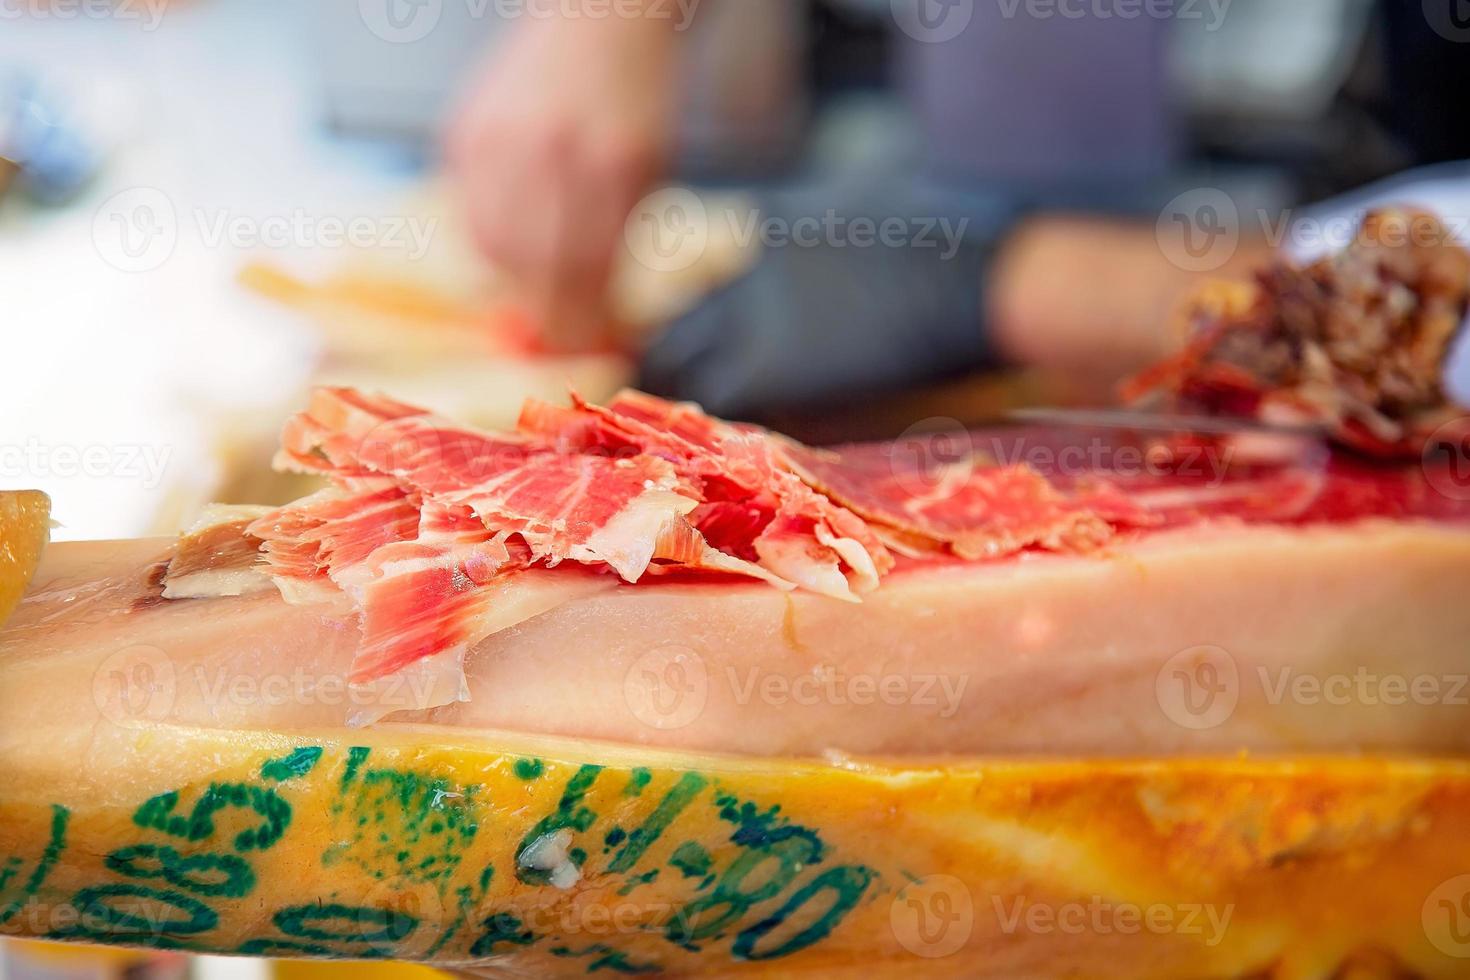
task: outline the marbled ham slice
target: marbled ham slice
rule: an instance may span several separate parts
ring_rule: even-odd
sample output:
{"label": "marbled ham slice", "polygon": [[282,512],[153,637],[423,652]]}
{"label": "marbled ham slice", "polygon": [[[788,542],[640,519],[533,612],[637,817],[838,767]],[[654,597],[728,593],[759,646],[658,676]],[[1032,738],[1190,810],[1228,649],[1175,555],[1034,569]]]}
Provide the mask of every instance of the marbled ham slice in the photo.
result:
{"label": "marbled ham slice", "polygon": [[728,558],[744,558],[746,565],[720,560],[729,567],[764,566],[765,574],[835,598],[852,602],[856,592],[870,592],[894,562],[879,536],[852,512],[806,487],[793,473],[779,441],[766,431],[716,420],[694,405],[670,403],[638,392],[624,391],[604,409],[574,397],[575,409],[558,409],[542,405],[529,406],[521,421],[522,430],[561,444],[621,452],[637,451],[670,461],[698,486],[703,501],[689,521]]}
{"label": "marbled ham slice", "polygon": [[417,504],[402,488],[386,477],[353,477],[257,519],[246,530],[261,541],[264,564],[287,601],[308,602],[334,596],[337,578],[385,545],[411,539],[417,535],[420,517]]}
{"label": "marbled ham slice", "polygon": [[1029,465],[998,466],[963,460],[926,472],[889,454],[885,456],[868,451],[853,454],[791,446],[786,452],[809,485],[866,519],[896,533],[896,539],[920,550],[938,546],[966,559],[996,558],[1034,547],[1055,551],[1084,551],[1096,549],[1114,536],[1116,527],[1143,527],[1157,522],[1153,514],[1122,496],[1108,481],[1095,477],[1066,495]]}
{"label": "marbled ham slice", "polygon": [[351,389],[322,387],[314,390],[307,410],[292,417],[283,428],[281,450],[276,454],[275,465],[280,470],[341,476],[356,470],[355,460],[365,441],[382,438],[374,435],[378,428],[397,419],[429,415],[426,411],[380,396],[368,396]]}

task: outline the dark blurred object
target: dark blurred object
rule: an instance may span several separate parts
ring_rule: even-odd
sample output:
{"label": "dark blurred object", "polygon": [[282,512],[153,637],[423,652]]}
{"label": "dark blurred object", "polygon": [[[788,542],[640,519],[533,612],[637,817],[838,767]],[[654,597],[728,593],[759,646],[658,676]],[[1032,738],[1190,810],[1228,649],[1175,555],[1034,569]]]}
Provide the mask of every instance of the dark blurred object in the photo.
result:
{"label": "dark blurred object", "polygon": [[809,84],[815,100],[820,102],[831,96],[857,90],[881,89],[891,83],[892,72],[891,63],[893,42],[890,19],[885,11],[880,12],[850,5],[815,0],[809,4]]}
{"label": "dark blurred object", "polygon": [[981,281],[994,247],[1022,212],[1017,201],[1005,195],[970,194],[930,185],[891,183],[839,187],[821,184],[766,195],[752,220],[765,230],[763,256],[750,273],[714,294],[663,332],[643,357],[641,386],[655,394],[695,401],[721,416],[757,420],[766,412],[861,400],[989,366],[993,358],[982,328]]}
{"label": "dark blurred object", "polygon": [[78,194],[98,170],[98,155],[88,139],[68,118],[61,99],[47,93],[37,79],[24,77],[0,86],[0,196],[13,189],[40,203],[51,205],[64,203]]}
{"label": "dark blurred object", "polygon": [[1470,4],[1463,0],[1425,0],[1421,3],[1386,0],[1381,7],[1386,43],[1386,70],[1392,98],[1387,103],[1387,118],[1394,135],[1408,150],[1415,165],[1470,158],[1470,116],[1465,111],[1467,95],[1470,91]]}

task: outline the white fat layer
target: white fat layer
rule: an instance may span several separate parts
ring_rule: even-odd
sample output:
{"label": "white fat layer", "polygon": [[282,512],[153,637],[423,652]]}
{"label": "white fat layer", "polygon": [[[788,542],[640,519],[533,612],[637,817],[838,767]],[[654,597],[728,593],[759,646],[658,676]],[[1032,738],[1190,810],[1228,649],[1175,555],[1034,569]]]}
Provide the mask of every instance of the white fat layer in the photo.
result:
{"label": "white fat layer", "polygon": [[706,543],[700,561],[701,567],[748,576],[761,580],[783,591],[790,592],[796,588],[795,583],[786,580],[759,565],[730,555],[711,546]]}
{"label": "white fat layer", "polygon": [[823,522],[818,522],[815,528],[815,536],[820,543],[836,552],[840,559],[849,567],[851,583],[857,592],[865,593],[874,591],[880,585],[880,576],[871,556],[865,547],[854,539],[836,536]]}
{"label": "white fat layer", "polygon": [[245,596],[269,591],[273,586],[272,580],[257,569],[232,569],[208,570],[168,579],[162,595],[166,600]]}
{"label": "white fat layer", "polygon": [[216,503],[210,503],[203,507],[194,521],[185,531],[185,535],[195,535],[218,526],[240,522],[252,522],[273,512],[274,508],[254,505],[232,505]]}
{"label": "white fat layer", "polygon": [[345,600],[345,594],[333,584],[316,580],[304,580],[283,576],[276,576],[271,579],[285,602],[291,605],[339,604]]}
{"label": "white fat layer", "polygon": [[861,601],[853,592],[835,557],[829,560],[819,559],[810,553],[811,541],[792,535],[762,535],[754,544],[762,565],[807,590],[843,601],[857,603]]}
{"label": "white fat layer", "polygon": [[656,485],[640,494],[583,543],[570,548],[569,557],[580,562],[607,562],[626,582],[635,583],[642,577],[652,559],[658,539],[671,520],[687,515],[698,506],[697,501]]}

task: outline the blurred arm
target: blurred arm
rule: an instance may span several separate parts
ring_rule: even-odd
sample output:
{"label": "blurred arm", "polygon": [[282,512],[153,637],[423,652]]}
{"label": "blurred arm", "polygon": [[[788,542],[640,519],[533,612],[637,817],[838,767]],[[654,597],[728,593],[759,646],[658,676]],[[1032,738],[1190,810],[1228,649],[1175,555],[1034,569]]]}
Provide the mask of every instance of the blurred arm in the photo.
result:
{"label": "blurred arm", "polygon": [[627,214],[666,167],[672,145],[677,40],[694,8],[689,4],[634,0],[616,6],[617,15],[600,5],[598,15],[564,9],[556,16],[525,16],[496,50],[470,87],[446,137],[446,158],[478,245],[516,283],[528,312],[545,326],[549,347],[580,350],[600,345],[606,326],[605,298],[612,262]]}
{"label": "blurred arm", "polygon": [[1208,276],[1183,269],[1169,261],[1151,225],[1075,217],[1043,216],[1024,221],[1010,236],[990,270],[985,317],[991,340],[1000,356],[1013,363],[1095,377],[1120,377],[1169,354],[1182,340],[1171,331],[1172,315],[1186,295],[1206,278],[1241,278],[1268,259],[1272,250],[1264,243],[1243,243],[1223,267]]}

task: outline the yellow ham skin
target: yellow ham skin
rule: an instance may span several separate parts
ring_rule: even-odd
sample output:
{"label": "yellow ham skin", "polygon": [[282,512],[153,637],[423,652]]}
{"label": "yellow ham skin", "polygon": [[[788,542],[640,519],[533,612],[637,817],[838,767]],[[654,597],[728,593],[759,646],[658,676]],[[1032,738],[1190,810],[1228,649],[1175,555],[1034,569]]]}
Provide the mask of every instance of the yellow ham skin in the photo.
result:
{"label": "yellow ham skin", "polygon": [[[951,761],[834,765],[621,749],[577,741],[390,725],[359,733],[231,731],[142,724],[107,728],[80,754],[7,754],[0,806],[0,861],[14,871],[0,888],[0,931],[18,935],[284,956],[391,957],[468,968],[488,976],[559,978],[632,971],[670,976],[835,977],[1463,977],[1470,946],[1455,930],[1454,908],[1470,890],[1470,763],[1401,760]],[[526,844],[565,823],[559,845],[586,854],[560,885],[523,878]]]}

